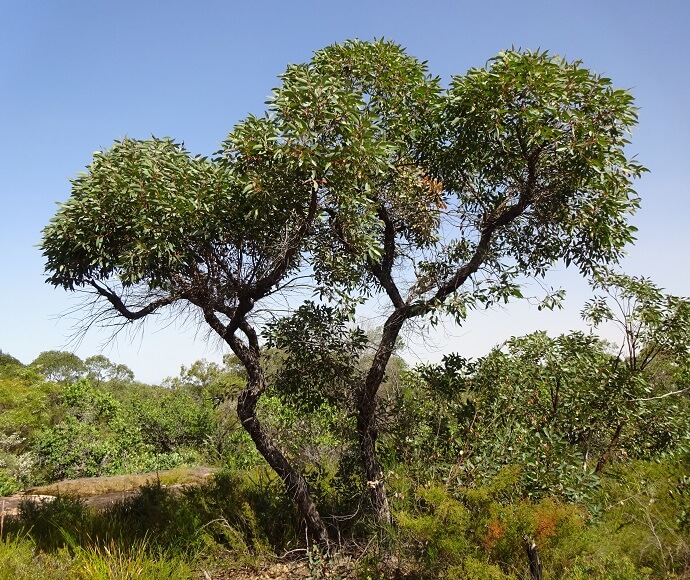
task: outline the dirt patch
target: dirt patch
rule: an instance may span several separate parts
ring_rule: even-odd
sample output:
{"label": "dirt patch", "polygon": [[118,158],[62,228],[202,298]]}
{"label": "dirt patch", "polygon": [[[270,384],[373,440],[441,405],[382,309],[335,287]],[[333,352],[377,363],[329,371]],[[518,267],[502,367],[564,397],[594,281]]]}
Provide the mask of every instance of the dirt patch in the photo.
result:
{"label": "dirt patch", "polygon": [[294,580],[315,577],[330,579],[342,579],[355,577],[355,568],[353,560],[348,556],[337,555],[329,563],[321,568],[315,568],[310,570],[306,560],[284,560],[270,563],[257,567],[238,567],[232,566],[225,570],[206,571],[203,567],[199,570],[199,578],[203,580],[268,580],[279,579]]}
{"label": "dirt patch", "polygon": [[308,566],[303,563],[277,563],[259,569],[251,568],[235,568],[220,572],[210,573],[204,570],[201,571],[200,578],[204,580],[272,580],[276,579],[297,580],[302,580],[310,576],[310,572]]}

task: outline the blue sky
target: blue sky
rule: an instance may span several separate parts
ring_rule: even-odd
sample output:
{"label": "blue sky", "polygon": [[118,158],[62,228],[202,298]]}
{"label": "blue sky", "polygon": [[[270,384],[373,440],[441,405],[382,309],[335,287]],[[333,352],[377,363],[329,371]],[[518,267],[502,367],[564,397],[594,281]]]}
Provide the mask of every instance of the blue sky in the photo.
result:
{"label": "blue sky", "polygon": [[[69,343],[75,320],[64,313],[78,304],[64,292],[45,285],[39,243],[41,230],[70,191],[69,179],[89,163],[92,153],[123,137],[173,136],[194,152],[212,154],[233,124],[249,113],[263,113],[265,100],[287,63],[307,61],[314,50],[350,38],[391,38],[406,47],[411,54],[429,63],[430,71],[444,79],[483,64],[502,49],[512,47],[548,49],[612,78],[616,86],[631,89],[640,108],[640,122],[629,149],[652,171],[637,184],[643,207],[633,220],[640,232],[623,266],[628,273],[647,275],[674,294],[690,295],[687,251],[690,247],[690,114],[690,46],[687,29],[690,22],[690,4],[686,1],[484,1],[409,1],[290,2],[72,1],[0,1],[0,348],[27,363],[44,350],[76,348]],[[557,271],[549,281],[568,290],[567,308],[562,312],[543,314],[523,303],[502,310],[472,315],[464,327],[430,335],[425,348],[422,338],[410,338],[410,360],[436,359],[444,352],[456,351],[475,357],[509,336],[543,328],[555,333],[584,327],[577,315],[588,294],[587,286],[573,273]],[[149,324],[135,335],[122,334],[108,344],[108,331],[90,331],[75,350],[82,357],[100,353],[130,366],[140,380],[157,381],[199,358],[219,359],[221,352],[203,331],[167,319]]]}

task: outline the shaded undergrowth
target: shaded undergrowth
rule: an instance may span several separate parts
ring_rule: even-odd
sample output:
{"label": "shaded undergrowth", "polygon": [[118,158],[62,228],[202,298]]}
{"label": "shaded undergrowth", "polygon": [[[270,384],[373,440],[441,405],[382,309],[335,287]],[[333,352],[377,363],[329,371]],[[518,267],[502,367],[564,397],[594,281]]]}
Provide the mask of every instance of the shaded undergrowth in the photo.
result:
{"label": "shaded undergrowth", "polygon": [[[514,495],[519,468],[509,469],[481,488],[453,488],[438,481],[417,481],[401,466],[388,476],[396,525],[377,531],[365,515],[339,530],[340,545],[335,550],[352,558],[347,576],[366,578],[524,578],[528,569],[524,544],[526,536],[538,545],[545,578],[585,579],[690,578],[690,550],[688,543],[690,497],[683,462],[633,462],[604,477],[595,502],[588,506],[546,497],[535,501]],[[306,561],[313,577],[324,577],[333,566],[333,557],[307,548],[303,526],[277,480],[263,469],[241,472],[219,472],[202,485],[171,494],[158,480],[143,487],[140,493],[99,511],[87,508],[82,500],[65,494],[50,502],[22,503],[18,517],[6,519],[0,544],[0,578],[198,578],[241,567],[260,567],[287,554]],[[320,495],[327,497],[334,480],[320,481]]]}

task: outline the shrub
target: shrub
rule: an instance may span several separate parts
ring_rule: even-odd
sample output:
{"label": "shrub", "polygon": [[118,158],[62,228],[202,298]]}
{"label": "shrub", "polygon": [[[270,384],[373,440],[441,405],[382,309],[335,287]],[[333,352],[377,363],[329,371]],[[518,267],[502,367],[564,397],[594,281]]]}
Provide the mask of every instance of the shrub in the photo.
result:
{"label": "shrub", "polygon": [[15,493],[21,489],[21,487],[17,481],[3,470],[0,469],[0,496],[7,496],[11,495]]}

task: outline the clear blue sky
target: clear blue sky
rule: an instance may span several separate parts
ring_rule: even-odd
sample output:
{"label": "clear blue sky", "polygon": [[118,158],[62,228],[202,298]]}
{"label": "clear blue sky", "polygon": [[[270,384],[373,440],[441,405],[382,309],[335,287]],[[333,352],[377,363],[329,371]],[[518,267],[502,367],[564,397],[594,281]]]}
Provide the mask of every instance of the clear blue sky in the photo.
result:
{"label": "clear blue sky", "polygon": [[[429,64],[431,72],[445,79],[482,64],[502,49],[512,47],[548,49],[611,77],[616,85],[633,90],[641,118],[630,149],[652,171],[636,186],[644,205],[633,221],[639,229],[637,244],[630,248],[625,271],[649,276],[675,294],[690,295],[690,226],[687,221],[690,213],[690,66],[690,4],[685,0],[646,2],[640,0],[556,1],[347,1],[275,2],[87,1],[0,1],[0,348],[27,363],[44,350],[68,348],[73,321],[63,313],[76,304],[67,294],[44,284],[42,260],[37,246],[41,230],[70,191],[69,179],[89,163],[92,152],[125,135],[144,139],[152,134],[182,139],[192,152],[212,154],[233,124],[250,112],[262,113],[265,99],[287,63],[307,61],[314,50],[350,38],[389,37]],[[140,380],[157,381],[199,358],[219,359],[218,344],[207,341],[207,333],[166,320],[147,326],[133,337],[124,334],[102,350],[109,333],[95,330],[87,334],[75,351],[82,357],[100,353],[130,366]],[[437,350],[428,354],[416,341],[415,356],[424,359],[455,350],[474,357],[511,335],[542,328],[558,333],[582,326],[577,317],[588,288],[571,273],[557,272],[551,282],[570,290],[566,311],[548,316],[522,305],[471,317],[464,328],[436,338]]]}

